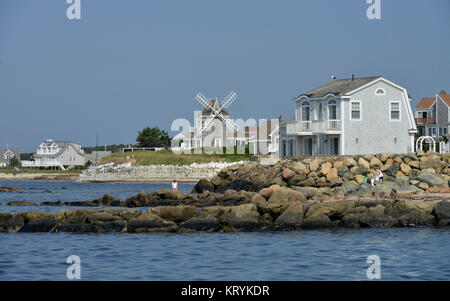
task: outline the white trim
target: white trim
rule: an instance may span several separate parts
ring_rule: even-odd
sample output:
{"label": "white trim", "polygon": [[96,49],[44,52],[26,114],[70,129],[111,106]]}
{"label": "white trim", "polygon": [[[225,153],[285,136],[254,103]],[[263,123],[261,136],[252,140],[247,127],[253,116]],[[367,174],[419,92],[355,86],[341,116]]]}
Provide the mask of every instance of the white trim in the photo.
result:
{"label": "white trim", "polygon": [[438,97],[449,109],[450,107],[439,95],[439,94],[436,95],[436,100],[434,101],[436,101]]}
{"label": "white trim", "polygon": [[[389,121],[391,121],[396,122],[401,121],[401,102],[396,100],[397,101],[389,101]],[[399,119],[394,119],[390,118],[392,117],[392,103],[398,103],[399,107]]]}
{"label": "white trim", "polygon": [[[386,91],[381,87],[377,87],[379,88],[376,88],[374,93],[376,97],[377,96],[384,96],[386,95]],[[380,90],[383,92],[380,94],[376,93]]]}
{"label": "white trim", "polygon": [[[350,117],[349,115],[350,121],[362,121],[362,102],[358,100],[350,100]],[[352,118],[352,103],[359,103],[359,109],[360,115],[359,119]]]}

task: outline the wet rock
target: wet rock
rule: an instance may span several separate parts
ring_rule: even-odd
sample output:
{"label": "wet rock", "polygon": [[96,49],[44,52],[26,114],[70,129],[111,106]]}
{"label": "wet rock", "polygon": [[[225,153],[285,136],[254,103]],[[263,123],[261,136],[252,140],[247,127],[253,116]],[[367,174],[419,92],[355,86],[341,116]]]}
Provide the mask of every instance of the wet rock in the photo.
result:
{"label": "wet rock", "polygon": [[23,192],[23,190],[13,188],[9,187],[0,187],[0,192]]}
{"label": "wet rock", "polygon": [[24,225],[20,230],[20,232],[49,232],[56,226],[57,222],[54,217],[50,218],[46,217],[44,218],[39,218],[31,221]]}
{"label": "wet rock", "polygon": [[304,220],[301,226],[302,229],[311,229],[328,228],[332,225],[331,221],[327,215],[323,214],[314,214]]}
{"label": "wet rock", "polygon": [[225,224],[231,227],[230,231],[250,231],[259,230],[263,225],[261,220],[261,216],[258,214],[257,209],[255,204],[247,204],[231,207],[229,213],[225,213],[221,218],[221,221]]}
{"label": "wet rock", "polygon": [[95,225],[91,224],[62,224],[58,223],[51,231],[52,232],[63,232],[84,233],[95,233],[99,232]]}
{"label": "wet rock", "polygon": [[300,229],[303,219],[304,212],[303,208],[303,204],[300,202],[295,202],[292,204],[276,219],[275,224],[277,229],[282,230],[296,230]]}
{"label": "wet rock", "polygon": [[384,214],[385,208],[383,205],[377,205],[379,206],[369,208],[368,211],[359,215],[359,219],[360,225],[373,228],[386,228],[395,226],[399,223],[397,219],[388,215]]}
{"label": "wet rock", "polygon": [[97,228],[99,232],[126,232],[127,228],[127,226],[125,222],[121,221],[112,221],[108,222],[100,222],[96,223]]}
{"label": "wet rock", "polygon": [[439,174],[431,173],[427,173],[427,172],[419,175],[415,178],[414,179],[418,181],[423,182],[427,184],[431,187],[448,187],[448,184],[446,180]]}
{"label": "wet rock", "polygon": [[38,206],[39,204],[37,203],[25,201],[11,201],[6,204],[9,206]]}
{"label": "wet rock", "polygon": [[192,206],[182,205],[176,206],[161,206],[154,208],[149,209],[151,213],[152,213],[166,220],[172,221],[176,223],[181,223],[186,221],[192,218],[197,215],[198,211],[196,207]]}
{"label": "wet rock", "polygon": [[438,218],[439,220],[450,219],[450,201],[446,200],[436,203],[432,211],[432,214]]}
{"label": "wet rock", "polygon": [[20,230],[24,225],[24,220],[21,214],[17,213],[13,215],[14,214],[4,212],[0,212],[0,232],[16,232]]}
{"label": "wet rock", "polygon": [[358,214],[351,213],[346,215],[340,220],[339,226],[340,225],[341,227],[354,228],[358,228],[360,227],[359,222],[359,218]]}
{"label": "wet rock", "polygon": [[210,181],[205,179],[200,179],[202,180],[198,181],[194,188],[197,193],[202,193],[206,191],[214,192],[214,186]]}
{"label": "wet rock", "polygon": [[142,214],[130,220],[128,224],[128,232],[173,232],[177,231],[177,226],[174,222],[166,220],[153,213],[149,209]]}
{"label": "wet rock", "polygon": [[204,213],[200,213],[198,216],[190,218],[190,219],[180,225],[180,231],[185,230],[201,231],[212,232],[219,231],[221,228],[216,217],[205,212]]}

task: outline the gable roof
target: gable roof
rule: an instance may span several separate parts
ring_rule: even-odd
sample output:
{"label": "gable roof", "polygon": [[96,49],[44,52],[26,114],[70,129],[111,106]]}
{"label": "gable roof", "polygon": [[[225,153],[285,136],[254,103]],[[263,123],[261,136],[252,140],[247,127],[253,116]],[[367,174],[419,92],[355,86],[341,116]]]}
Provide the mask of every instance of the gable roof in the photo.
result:
{"label": "gable roof", "polygon": [[219,111],[220,107],[217,100],[216,99],[212,99],[210,102],[210,106],[205,107],[202,111],[202,115],[210,115],[214,112],[213,111],[211,107],[213,107],[217,112],[218,110],[222,115],[226,116],[225,115],[229,116],[229,113],[224,109],[223,108]]}
{"label": "gable roof", "polygon": [[6,163],[6,161],[4,157],[4,154],[9,151],[13,153],[15,158],[16,158],[20,160],[20,153],[18,149],[0,149],[0,163]]}
{"label": "gable roof", "polygon": [[450,94],[444,93],[445,92],[441,92],[438,94],[441,99],[450,107]]}
{"label": "gable roof", "polygon": [[42,157],[49,157],[47,156],[55,157],[55,158],[59,156],[64,152],[72,145],[72,147],[79,155],[84,156],[86,155],[81,152],[80,152],[76,146],[77,144],[72,142],[62,141],[45,141],[42,143],[47,143],[45,144],[50,145],[53,143],[57,144],[57,145],[60,149],[57,153],[53,154],[37,154],[37,152],[34,156],[35,158]]}
{"label": "gable roof", "polygon": [[416,109],[429,109],[432,105],[435,102],[436,98],[422,98],[416,106]]}
{"label": "gable roof", "polygon": [[306,96],[310,98],[319,98],[324,97],[329,94],[333,94],[337,96],[342,96],[349,92],[350,92],[371,82],[382,77],[380,76],[371,77],[348,79],[336,79],[316,88],[305,93],[303,93],[295,97],[294,99],[298,99],[302,96]]}

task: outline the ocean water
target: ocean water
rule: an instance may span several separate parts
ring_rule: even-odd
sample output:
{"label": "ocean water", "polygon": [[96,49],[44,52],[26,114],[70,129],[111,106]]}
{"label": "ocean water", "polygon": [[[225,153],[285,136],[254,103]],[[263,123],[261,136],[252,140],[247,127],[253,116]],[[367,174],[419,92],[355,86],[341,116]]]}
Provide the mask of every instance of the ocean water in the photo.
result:
{"label": "ocean water", "polygon": [[[381,280],[450,280],[450,263],[448,259],[450,243],[450,229],[426,228],[359,229],[333,229],[290,232],[214,233],[144,233],[140,234],[118,233],[88,234],[54,233],[0,233],[0,280],[67,280],[66,272],[70,265],[66,263],[67,256],[76,255],[81,258],[81,280],[367,280],[366,272],[370,265],[366,262],[369,255],[377,255],[380,259]],[[45,182],[22,182],[1,181],[0,186],[36,188],[41,189],[25,193],[0,193],[1,211],[12,211],[4,203],[11,200],[48,201],[88,200],[100,197],[105,193],[124,198],[143,190],[149,192],[161,188],[168,188],[168,184]],[[21,207],[17,209],[22,211],[39,210],[53,212],[61,207]],[[180,190],[190,191],[193,185],[181,184]],[[51,189],[54,193],[44,193],[43,189]]]}

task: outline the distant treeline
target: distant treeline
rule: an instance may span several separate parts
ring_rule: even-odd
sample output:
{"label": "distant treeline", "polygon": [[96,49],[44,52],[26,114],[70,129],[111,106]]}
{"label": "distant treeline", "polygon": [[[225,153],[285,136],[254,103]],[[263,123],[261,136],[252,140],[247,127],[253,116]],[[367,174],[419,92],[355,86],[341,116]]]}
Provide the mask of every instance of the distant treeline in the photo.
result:
{"label": "distant treeline", "polygon": [[87,146],[81,148],[86,152],[84,153],[91,153],[94,151],[110,151],[114,153],[115,152],[120,152],[122,148],[131,146],[132,147],[136,147],[136,145],[124,144],[115,144],[111,145],[101,146],[96,147],[96,146],[91,147],[87,147]]}

